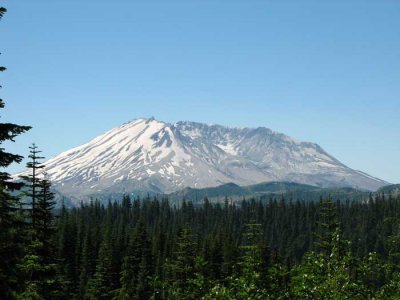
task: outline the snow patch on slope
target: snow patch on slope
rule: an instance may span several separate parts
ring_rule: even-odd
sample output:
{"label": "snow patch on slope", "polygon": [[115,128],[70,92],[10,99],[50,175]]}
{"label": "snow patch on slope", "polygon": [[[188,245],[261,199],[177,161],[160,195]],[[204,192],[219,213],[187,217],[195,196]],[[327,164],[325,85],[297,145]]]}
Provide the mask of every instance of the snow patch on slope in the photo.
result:
{"label": "snow patch on slope", "polygon": [[316,144],[298,141],[266,128],[232,128],[216,125],[208,125],[192,122],[179,122],[173,125],[153,119],[137,119],[110,130],[87,143],[62,153],[47,161],[45,171],[58,189],[67,195],[78,196],[88,194],[94,189],[121,192],[128,192],[138,190],[154,190],[158,192],[171,192],[186,187],[209,187],[231,182],[241,185],[246,185],[269,181],[294,181],[300,183],[328,186],[350,186],[373,190],[387,183],[361,172],[355,171],[342,164]]}

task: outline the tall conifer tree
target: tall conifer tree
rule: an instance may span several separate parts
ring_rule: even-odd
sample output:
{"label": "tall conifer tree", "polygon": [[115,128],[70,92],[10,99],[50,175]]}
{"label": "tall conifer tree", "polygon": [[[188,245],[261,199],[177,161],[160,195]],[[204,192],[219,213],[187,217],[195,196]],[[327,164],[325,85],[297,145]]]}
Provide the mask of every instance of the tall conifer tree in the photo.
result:
{"label": "tall conifer tree", "polygon": [[30,198],[30,204],[31,218],[32,228],[36,229],[36,220],[37,216],[39,209],[38,211],[37,203],[39,199],[39,195],[42,189],[41,186],[42,182],[40,178],[39,179],[40,173],[39,175],[40,170],[44,168],[40,160],[45,158],[38,155],[42,152],[40,152],[34,142],[29,148],[31,153],[29,155],[30,161],[28,161],[26,166],[30,174],[21,176],[21,179],[25,181],[26,188],[23,195]]}
{"label": "tall conifer tree", "polygon": [[123,260],[121,276],[120,280],[121,284],[117,299],[145,299],[149,298],[151,291],[149,281],[150,281],[150,277],[153,273],[154,265],[151,252],[151,245],[144,222],[140,220],[137,225],[128,247],[127,254]]}
{"label": "tall conifer tree", "polygon": [[[16,267],[21,251],[21,240],[23,224],[20,212],[20,199],[11,193],[21,188],[22,184],[11,181],[11,176],[6,172],[2,170],[0,173],[0,260],[0,299],[11,299],[11,293],[13,289],[15,290],[18,285]],[[29,130],[32,127],[26,126],[22,126],[11,123],[0,123],[0,168],[5,168],[14,163],[20,163],[24,157],[19,155],[10,153],[5,151],[1,144],[6,141],[14,141],[15,137]],[[5,7],[0,7],[0,20],[6,11]],[[5,107],[4,101],[0,98],[0,109]],[[0,72],[6,71],[6,67],[0,66]]]}
{"label": "tall conifer tree", "polygon": [[56,247],[54,243],[55,226],[53,212],[55,204],[54,198],[54,194],[51,190],[51,183],[46,178],[46,174],[39,174],[38,170],[45,167],[39,162],[43,157],[37,156],[41,152],[35,144],[30,147],[30,153],[29,158],[32,160],[27,163],[28,170],[30,168],[31,174],[20,177],[27,183],[24,195],[30,198],[30,218],[31,224],[28,236],[30,241],[27,246],[27,250],[19,268],[24,275],[23,278],[24,286],[21,294],[21,298],[40,297],[44,299],[53,299],[57,293],[56,266]]}

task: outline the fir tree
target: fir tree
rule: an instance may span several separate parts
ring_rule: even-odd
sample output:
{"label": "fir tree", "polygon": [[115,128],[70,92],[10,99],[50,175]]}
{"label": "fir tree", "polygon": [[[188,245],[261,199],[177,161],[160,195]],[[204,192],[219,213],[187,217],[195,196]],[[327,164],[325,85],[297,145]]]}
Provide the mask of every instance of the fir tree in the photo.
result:
{"label": "fir tree", "polygon": [[[10,175],[6,171],[1,171],[0,174],[0,262],[0,298],[5,299],[12,299],[12,292],[18,288],[18,277],[16,265],[20,258],[22,250],[22,240],[24,224],[20,208],[21,204],[20,199],[13,194],[13,191],[18,190],[22,187],[22,184],[11,181]],[[6,141],[10,141],[14,142],[15,137],[29,130],[32,127],[26,126],[22,126],[10,123],[0,123],[0,145]],[[24,157],[19,155],[6,152],[4,148],[0,146],[0,167],[5,168],[14,163],[20,163]],[[0,7],[0,20],[6,12],[5,7]],[[4,101],[0,98],[0,109],[5,107]],[[0,72],[6,71],[5,67],[0,66]]]}
{"label": "fir tree", "polygon": [[38,211],[37,203],[39,195],[41,191],[41,181],[39,171],[45,167],[39,161],[45,157],[38,156],[40,152],[34,142],[29,148],[31,153],[29,155],[30,161],[27,162],[26,166],[29,171],[29,175],[24,175],[20,177],[25,183],[26,187],[23,193],[23,196],[30,198],[29,209],[31,212],[31,223],[33,228],[36,229],[36,222]]}
{"label": "fir tree", "polygon": [[173,255],[165,264],[166,278],[168,287],[167,294],[169,298],[176,299],[184,298],[187,299],[192,299],[193,294],[191,292],[193,286],[189,285],[196,276],[196,270],[195,265],[196,261],[195,248],[195,244],[193,240],[193,236],[191,230],[186,226],[179,229],[177,234],[177,238]]}
{"label": "fir tree", "polygon": [[316,241],[315,245],[318,252],[328,255],[331,253],[333,238],[332,240],[332,236],[336,230],[340,226],[337,220],[336,207],[335,203],[331,199],[323,200],[321,198],[320,205],[320,209],[319,218],[317,224],[318,224],[316,236]]}
{"label": "fir tree", "polygon": [[86,293],[87,285],[89,280],[93,275],[95,271],[96,249],[95,244],[96,246],[96,241],[93,240],[91,228],[84,224],[82,224],[82,229],[81,229],[83,237],[81,259],[79,262],[79,268],[80,272],[79,277],[79,298],[82,299]]}
{"label": "fir tree", "polygon": [[150,296],[152,291],[150,282],[154,266],[151,251],[151,243],[148,237],[144,223],[142,220],[138,222],[128,247],[127,253],[123,260],[121,276],[120,283],[121,281],[121,287],[119,290],[117,299],[148,299]]}
{"label": "fir tree", "polygon": [[88,287],[84,298],[90,300],[105,300],[112,299],[114,294],[113,289],[111,285],[112,280],[112,276],[111,247],[110,242],[106,237],[101,244],[95,271],[94,276],[90,279],[88,283]]}
{"label": "fir tree", "polygon": [[54,299],[58,294],[58,283],[56,276],[56,250],[54,242],[55,227],[53,211],[55,203],[54,198],[54,194],[51,190],[51,185],[49,181],[45,179],[40,179],[37,172],[38,169],[45,168],[38,160],[42,158],[36,155],[40,153],[34,143],[31,148],[31,161],[26,164],[32,171],[30,175],[20,177],[29,182],[27,186],[29,190],[25,195],[30,197],[31,224],[28,232],[28,236],[30,240],[25,254],[19,268],[24,274],[23,280],[24,284],[23,290],[20,296],[21,298],[38,297],[45,299]]}

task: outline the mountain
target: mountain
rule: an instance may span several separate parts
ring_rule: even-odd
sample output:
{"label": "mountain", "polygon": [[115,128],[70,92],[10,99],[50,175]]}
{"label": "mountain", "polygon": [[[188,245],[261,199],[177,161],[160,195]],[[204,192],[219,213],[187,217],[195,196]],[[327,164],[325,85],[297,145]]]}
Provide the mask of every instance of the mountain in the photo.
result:
{"label": "mountain", "polygon": [[308,185],[291,182],[268,182],[254,185],[242,186],[242,187],[232,183],[225,184],[215,187],[198,189],[194,188],[187,188],[167,195],[168,199],[173,202],[178,202],[184,199],[196,203],[202,203],[205,196],[212,202],[223,202],[227,197],[229,201],[239,201],[244,198],[248,199],[254,197],[261,200],[278,199],[283,198],[287,200],[294,200],[317,201],[321,198],[330,198],[333,200],[339,200],[343,201],[350,200],[367,200],[371,192],[357,190],[350,187],[324,188]]}
{"label": "mountain", "polygon": [[152,118],[133,120],[107,132],[87,143],[62,153],[47,161],[45,171],[58,192],[76,201],[96,194],[109,195],[120,193],[146,194],[151,193],[162,194],[174,192],[187,187],[197,188],[212,187],[227,183],[232,183],[243,186],[272,181],[287,181],[321,187],[351,187],[364,190],[376,190],[388,183],[359,171],[352,170],[327,153],[318,144],[298,141],[285,135],[266,128],[230,128],[218,125],[209,125],[192,122],[165,123]]}
{"label": "mountain", "polygon": [[379,189],[378,189],[377,193],[379,194],[383,194],[387,196],[391,195],[395,197],[399,195],[400,195],[400,184],[391,184],[393,185],[388,185],[383,187]]}

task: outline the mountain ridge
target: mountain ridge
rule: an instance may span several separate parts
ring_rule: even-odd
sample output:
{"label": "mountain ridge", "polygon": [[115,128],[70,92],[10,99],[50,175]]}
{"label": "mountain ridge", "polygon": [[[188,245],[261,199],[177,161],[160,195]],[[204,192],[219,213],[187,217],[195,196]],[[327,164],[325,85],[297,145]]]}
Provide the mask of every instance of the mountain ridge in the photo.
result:
{"label": "mountain ridge", "polygon": [[[202,203],[203,199],[207,198],[212,202],[222,202],[226,200],[231,201],[239,201],[243,199],[247,199],[254,198],[263,200],[276,199],[283,199],[295,201],[299,200],[310,201],[317,201],[321,198],[330,198],[333,200],[367,200],[371,192],[361,191],[350,187],[344,188],[324,188],[292,182],[266,182],[248,186],[239,186],[232,183],[228,183],[217,187],[205,188],[201,189],[187,188],[164,196],[174,203],[184,200],[192,202],[196,204]],[[379,189],[376,193],[380,193]]]}
{"label": "mountain ridge", "polygon": [[375,190],[387,184],[385,181],[347,167],[315,143],[300,141],[265,127],[251,128],[229,127],[215,124],[209,125],[196,122],[180,121],[173,124],[156,120],[155,118],[142,118],[132,120],[106,132],[84,144],[61,153],[45,162],[44,170],[56,189],[67,196],[82,199],[101,192],[114,193],[133,193],[137,192],[172,193],[186,187],[201,188],[216,186],[231,182],[241,186],[271,181],[289,181],[323,187],[352,187],[365,190]]}

